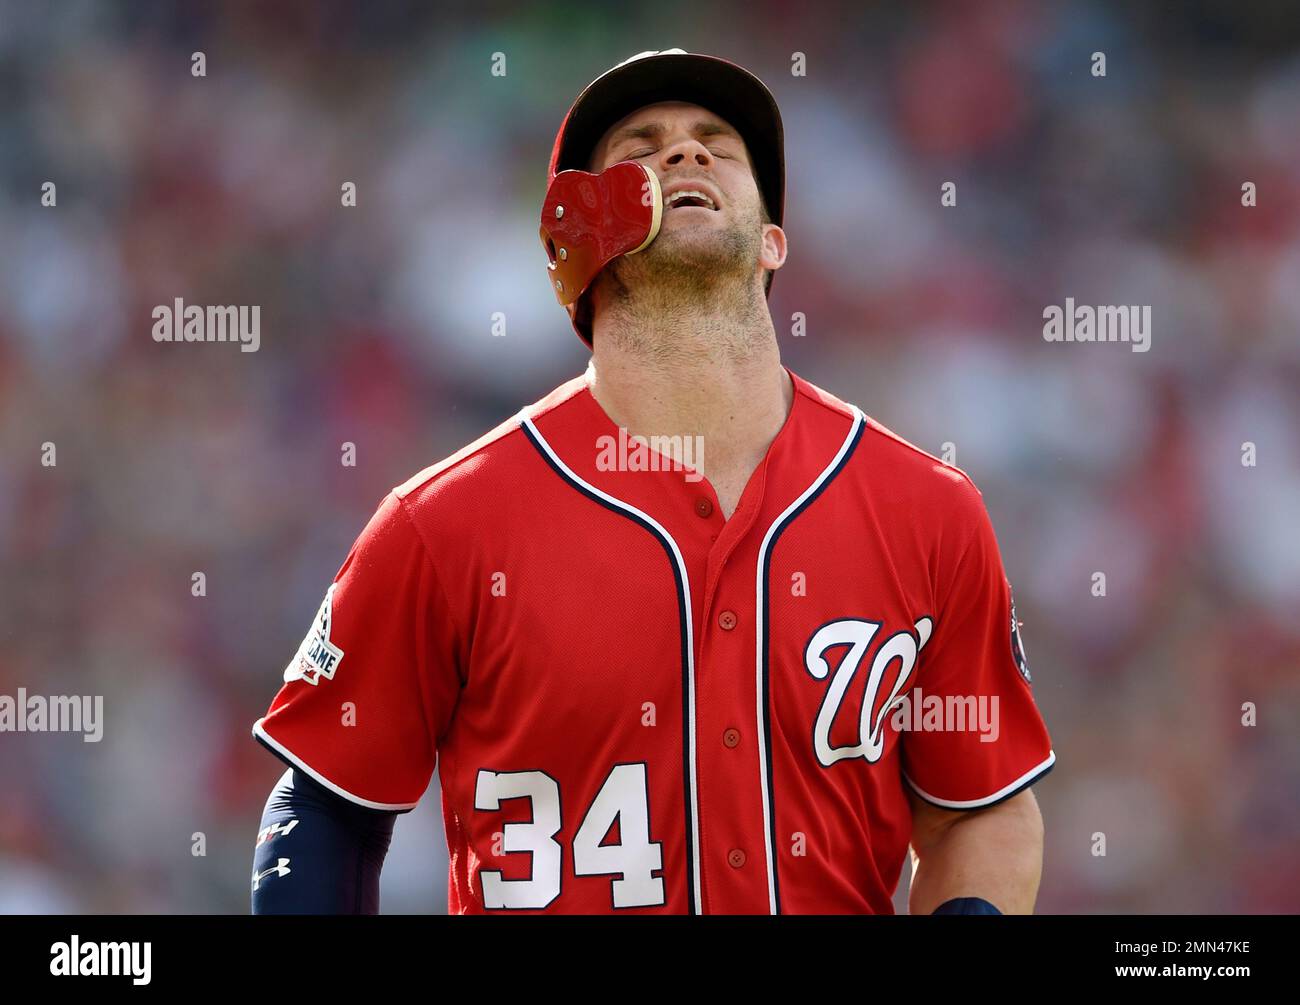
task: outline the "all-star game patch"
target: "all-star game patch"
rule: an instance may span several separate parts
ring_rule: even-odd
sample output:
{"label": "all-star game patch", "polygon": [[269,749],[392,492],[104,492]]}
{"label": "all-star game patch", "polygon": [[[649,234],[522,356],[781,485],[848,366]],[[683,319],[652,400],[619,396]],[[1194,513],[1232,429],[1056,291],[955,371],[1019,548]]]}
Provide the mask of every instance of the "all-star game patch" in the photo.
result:
{"label": "all-star game patch", "polygon": [[313,623],[297,652],[285,669],[283,676],[284,681],[302,680],[315,686],[321,678],[332,679],[344,655],[343,651],[330,641],[330,631],[332,620],[332,599],[337,584],[332,584],[326,594]]}
{"label": "all-star game patch", "polygon": [[1010,614],[1011,628],[1010,634],[1012,655],[1020,673],[1027,682],[1031,683],[1032,679],[1028,667],[1020,629],[1020,624],[1017,618],[1014,603],[1014,597],[1012,597]]}

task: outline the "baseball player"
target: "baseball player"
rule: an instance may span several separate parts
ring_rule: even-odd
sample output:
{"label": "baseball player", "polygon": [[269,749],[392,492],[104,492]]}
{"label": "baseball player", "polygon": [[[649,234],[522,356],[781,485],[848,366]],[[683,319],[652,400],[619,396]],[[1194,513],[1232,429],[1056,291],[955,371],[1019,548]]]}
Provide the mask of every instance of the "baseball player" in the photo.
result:
{"label": "baseball player", "polygon": [[438,765],[449,853],[450,912],[888,913],[910,847],[912,913],[1031,912],[1041,869],[1042,823],[1030,787],[1055,761],[1035,700],[995,536],[979,492],[969,478],[783,366],[765,296],[785,259],[783,126],[772,94],[753,74],[723,59],[673,49],[639,54],[602,75],[578,95],[555,140],[540,228],[553,290],[592,353],[590,368],[473,443],[391,490],[349,551],[255,736],[290,767],[269,798],[254,858],[254,912],[377,912],[380,869],[396,816],[415,807]]}

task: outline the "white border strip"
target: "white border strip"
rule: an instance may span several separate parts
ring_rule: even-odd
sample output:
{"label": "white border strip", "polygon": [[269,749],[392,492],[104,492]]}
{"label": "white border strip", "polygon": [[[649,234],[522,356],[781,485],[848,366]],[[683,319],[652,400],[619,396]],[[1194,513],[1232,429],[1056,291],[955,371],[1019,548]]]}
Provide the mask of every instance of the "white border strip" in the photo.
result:
{"label": "white border strip", "polygon": [[1050,751],[1047,759],[993,794],[979,799],[961,801],[945,800],[928,794],[918,786],[903,771],[903,777],[916,793],[929,802],[944,808],[957,809],[976,809],[993,803],[1019,788],[1023,787],[1036,776],[1043,773],[1055,763],[1055,751]]}
{"label": "white border strip", "polygon": [[688,744],[692,842],[692,870],[695,913],[702,913],[699,824],[695,718],[696,714],[693,639],[693,614],[689,576],[683,557],[675,540],[661,524],[639,509],[600,490],[576,474],[557,454],[529,417],[523,417],[522,422],[531,432],[551,460],[568,478],[617,508],[637,516],[653,527],[670,546],[682,580],[684,593],[687,666]]}
{"label": "white border strip", "polygon": [[264,726],[266,716],[257,720],[253,727],[253,734],[294,765],[297,769],[302,771],[322,786],[353,803],[371,809],[389,811],[405,811],[413,809],[419,803],[399,804],[382,803],[364,799],[335,784],[307,764],[299,757],[269,735]]}
{"label": "white border strip", "polygon": [[864,414],[855,406],[851,406],[854,418],[849,431],[840,448],[827,466],[799,497],[786,508],[767,529],[759,551],[756,569],[756,698],[757,726],[760,778],[764,825],[763,829],[770,914],[776,914],[775,868],[773,847],[771,841],[771,806],[768,788],[767,739],[764,727],[763,680],[764,597],[767,585],[763,575],[765,559],[775,533],[791,513],[804,503],[806,499],[820,488],[843,459],[864,421]]}

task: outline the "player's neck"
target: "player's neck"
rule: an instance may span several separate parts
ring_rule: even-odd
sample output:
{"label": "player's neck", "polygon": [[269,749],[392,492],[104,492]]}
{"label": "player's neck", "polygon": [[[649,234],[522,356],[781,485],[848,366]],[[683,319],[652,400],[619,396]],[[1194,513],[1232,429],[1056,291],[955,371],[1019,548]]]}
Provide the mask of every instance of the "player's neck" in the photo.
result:
{"label": "player's neck", "polygon": [[686,338],[674,346],[660,345],[648,353],[622,339],[607,339],[603,345],[598,327],[593,358],[586,376],[591,392],[608,416],[631,435],[697,438],[702,447],[703,473],[721,491],[720,482],[743,482],[761,460],[787,418],[793,399],[793,386],[781,362],[770,320],[766,315],[768,336],[753,339],[746,354],[708,350]]}

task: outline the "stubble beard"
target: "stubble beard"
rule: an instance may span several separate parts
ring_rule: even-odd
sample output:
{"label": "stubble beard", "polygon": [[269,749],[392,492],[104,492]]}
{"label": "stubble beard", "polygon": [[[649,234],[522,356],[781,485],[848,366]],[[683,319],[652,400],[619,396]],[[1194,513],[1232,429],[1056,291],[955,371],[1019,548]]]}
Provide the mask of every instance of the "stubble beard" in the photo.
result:
{"label": "stubble beard", "polygon": [[[766,320],[766,304],[755,271],[761,248],[761,225],[756,215],[729,227],[701,234],[702,227],[678,226],[662,232],[643,252],[613,260],[602,274],[600,308],[616,321],[609,331],[622,348],[652,360],[691,354],[745,358],[752,352],[759,320]],[[693,339],[690,334],[704,320],[710,330]]]}

